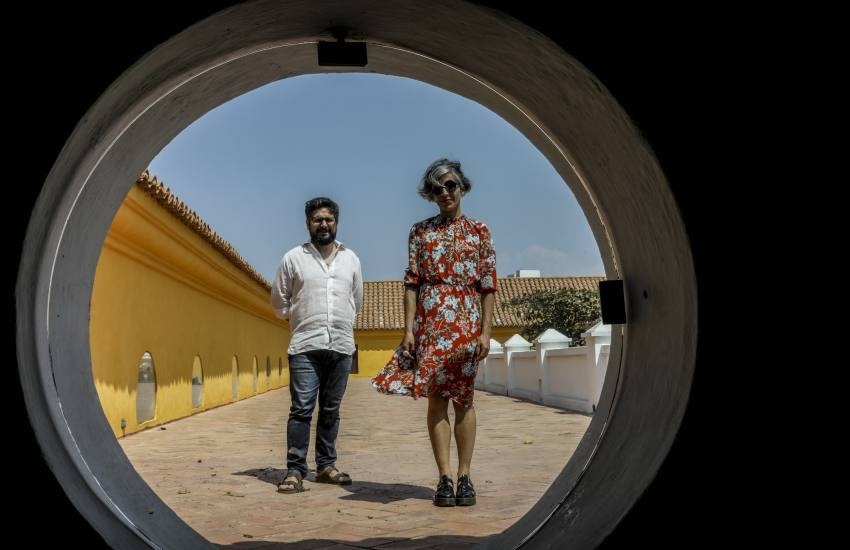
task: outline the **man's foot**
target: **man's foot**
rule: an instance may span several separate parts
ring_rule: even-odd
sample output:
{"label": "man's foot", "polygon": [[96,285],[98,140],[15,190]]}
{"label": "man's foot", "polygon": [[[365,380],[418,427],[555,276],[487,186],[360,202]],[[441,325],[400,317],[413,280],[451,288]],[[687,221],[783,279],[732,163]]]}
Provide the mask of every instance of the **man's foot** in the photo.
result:
{"label": "man's foot", "polygon": [[439,482],[433,498],[434,505],[443,507],[446,506],[455,506],[455,497],[452,480],[446,475],[442,475]]}
{"label": "man's foot", "polygon": [[352,479],[347,473],[341,472],[333,466],[328,466],[316,472],[316,482],[343,485],[348,485],[352,483]]}
{"label": "man's foot", "polygon": [[467,473],[458,477],[458,485],[455,500],[456,505],[461,506],[470,506],[476,504],[476,496],[473,485]]}
{"label": "man's foot", "polygon": [[281,493],[296,493],[305,491],[302,481],[302,474],[297,470],[288,470],[282,482],[277,487],[277,491]]}

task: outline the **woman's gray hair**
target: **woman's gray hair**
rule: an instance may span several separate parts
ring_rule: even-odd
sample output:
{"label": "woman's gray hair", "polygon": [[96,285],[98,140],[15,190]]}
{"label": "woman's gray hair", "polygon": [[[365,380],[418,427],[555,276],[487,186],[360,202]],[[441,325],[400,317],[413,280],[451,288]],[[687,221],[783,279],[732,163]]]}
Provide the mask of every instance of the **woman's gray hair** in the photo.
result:
{"label": "woman's gray hair", "polygon": [[418,193],[427,200],[433,202],[432,190],[434,186],[440,185],[439,179],[447,173],[451,173],[459,183],[463,196],[471,190],[472,185],[470,181],[462,172],[460,162],[443,158],[433,162],[426,170],[418,188]]}

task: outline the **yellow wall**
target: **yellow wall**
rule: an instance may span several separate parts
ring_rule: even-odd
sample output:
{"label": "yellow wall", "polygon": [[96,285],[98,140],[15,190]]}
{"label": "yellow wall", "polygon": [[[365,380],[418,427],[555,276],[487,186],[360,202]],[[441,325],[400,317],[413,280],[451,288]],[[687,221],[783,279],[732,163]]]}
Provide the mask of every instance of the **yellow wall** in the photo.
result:
{"label": "yellow wall", "polygon": [[[403,336],[403,330],[355,330],[355,340],[358,346],[358,357],[359,373],[352,376],[365,377],[373,377],[389,360],[394,351],[400,343]],[[518,327],[492,328],[492,338],[502,343],[522,330]]]}
{"label": "yellow wall", "polygon": [[[95,275],[90,320],[90,340],[95,384],[108,421],[116,435],[127,434],[233,401],[231,387],[231,366],[234,355],[239,361],[239,400],[253,395],[253,364],[256,357],[258,369],[258,392],[287,385],[289,381],[286,353],[289,337],[288,324],[275,318],[269,303],[267,290],[231,263],[219,252],[160,206],[135,185],[114,219],[104,245]],[[140,424],[136,421],[136,390],[139,364],[145,351],[152,355],[156,374],[156,411],[154,419]],[[202,406],[192,408],[192,366],[196,355],[200,357],[204,376]],[[270,383],[267,389],[265,372],[267,356],[272,365]],[[278,361],[283,363],[282,376],[278,376]],[[121,429],[121,419],[126,419],[126,429]]]}
{"label": "yellow wall", "polygon": [[509,339],[512,335],[518,334],[522,331],[522,327],[498,327],[491,330],[491,338],[497,341],[502,344]]}
{"label": "yellow wall", "polygon": [[389,360],[392,354],[401,341],[403,334],[402,330],[356,330],[354,335],[358,350],[358,374],[352,376],[365,377],[373,377]]}

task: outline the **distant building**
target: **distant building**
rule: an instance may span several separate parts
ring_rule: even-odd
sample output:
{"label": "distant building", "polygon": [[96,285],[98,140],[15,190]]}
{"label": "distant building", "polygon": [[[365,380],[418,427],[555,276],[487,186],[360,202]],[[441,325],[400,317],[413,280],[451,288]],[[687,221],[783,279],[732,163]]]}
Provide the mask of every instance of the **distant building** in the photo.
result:
{"label": "distant building", "polygon": [[508,278],[515,278],[536,277],[541,277],[541,273],[540,270],[520,269],[515,272],[515,273],[507,275]]}

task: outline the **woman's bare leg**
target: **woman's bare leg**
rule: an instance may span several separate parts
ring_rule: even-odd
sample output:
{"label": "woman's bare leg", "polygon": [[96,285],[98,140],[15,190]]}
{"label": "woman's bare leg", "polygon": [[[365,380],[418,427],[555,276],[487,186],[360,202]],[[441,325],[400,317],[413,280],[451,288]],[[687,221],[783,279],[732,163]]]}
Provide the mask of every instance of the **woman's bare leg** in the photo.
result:
{"label": "woman's bare leg", "polygon": [[469,474],[476,436],[476,415],[474,407],[466,408],[453,402],[455,414],[454,434],[457,445],[458,459],[458,477],[465,474]]}
{"label": "woman's bare leg", "polygon": [[439,476],[446,475],[453,479],[450,467],[450,452],[451,430],[448,415],[448,399],[433,395],[428,398],[428,406],[427,425],[433,453],[439,472]]}

